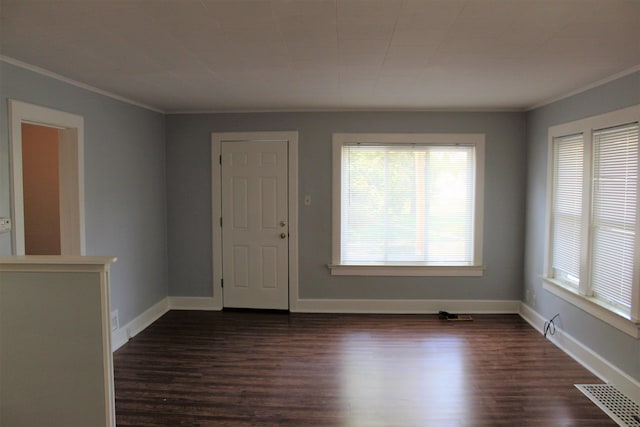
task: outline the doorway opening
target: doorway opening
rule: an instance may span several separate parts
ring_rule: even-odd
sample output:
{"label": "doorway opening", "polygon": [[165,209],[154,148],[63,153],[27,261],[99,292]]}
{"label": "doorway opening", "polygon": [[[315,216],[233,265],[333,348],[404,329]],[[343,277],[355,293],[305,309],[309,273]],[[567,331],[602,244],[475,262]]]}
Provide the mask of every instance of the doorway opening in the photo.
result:
{"label": "doorway opening", "polygon": [[13,220],[12,245],[14,255],[85,255],[84,210],[84,163],[83,158],[84,134],[83,117],[14,100],[9,100],[12,216]]}
{"label": "doorway opening", "polygon": [[59,147],[60,131],[56,128],[26,123],[22,123],[22,160],[23,182],[25,255],[61,255],[60,232],[60,210]]}

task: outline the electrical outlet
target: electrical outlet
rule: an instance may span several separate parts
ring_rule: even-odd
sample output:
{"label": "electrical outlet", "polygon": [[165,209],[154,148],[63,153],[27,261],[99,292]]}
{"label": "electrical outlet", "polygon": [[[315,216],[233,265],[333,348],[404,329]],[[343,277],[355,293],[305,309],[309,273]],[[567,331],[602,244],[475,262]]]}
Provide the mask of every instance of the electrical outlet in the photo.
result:
{"label": "electrical outlet", "polygon": [[114,331],[118,329],[119,329],[119,313],[117,309],[111,312],[111,330]]}
{"label": "electrical outlet", "polygon": [[531,293],[529,289],[526,289],[525,294],[525,302],[528,304],[532,303],[531,302]]}
{"label": "electrical outlet", "polygon": [[11,220],[10,218],[6,218],[2,217],[4,218],[0,218],[0,233],[3,233],[11,231]]}
{"label": "electrical outlet", "polygon": [[534,292],[532,292],[532,304],[533,308],[537,308],[537,300],[536,293]]}

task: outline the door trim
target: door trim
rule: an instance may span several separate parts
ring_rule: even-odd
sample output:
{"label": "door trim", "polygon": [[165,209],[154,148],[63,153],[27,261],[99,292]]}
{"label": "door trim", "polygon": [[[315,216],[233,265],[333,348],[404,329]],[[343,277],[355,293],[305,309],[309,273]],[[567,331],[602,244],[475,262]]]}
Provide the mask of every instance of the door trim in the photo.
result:
{"label": "door trim", "polygon": [[211,133],[211,156],[212,173],[211,178],[212,200],[212,224],[213,290],[214,305],[216,309],[222,309],[223,305],[221,281],[222,277],[222,228],[220,224],[220,219],[222,214],[221,203],[222,199],[221,188],[221,171],[220,158],[222,141],[288,141],[288,193],[289,249],[289,311],[295,311],[299,296],[298,287],[298,131],[284,131],[280,132],[266,131],[264,132],[243,132]]}
{"label": "door trim", "polygon": [[25,255],[24,218],[24,206],[22,168],[22,124],[27,123],[60,129],[60,171],[61,255],[85,255],[84,186],[84,120],[82,116],[9,99],[9,128],[11,179],[11,212],[13,220],[12,235],[12,251],[14,255]]}

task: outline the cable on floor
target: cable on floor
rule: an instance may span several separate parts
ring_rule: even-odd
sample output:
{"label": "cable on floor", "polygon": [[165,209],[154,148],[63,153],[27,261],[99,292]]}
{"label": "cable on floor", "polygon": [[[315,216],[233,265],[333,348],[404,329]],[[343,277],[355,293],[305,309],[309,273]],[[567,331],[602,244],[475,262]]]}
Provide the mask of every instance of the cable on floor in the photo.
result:
{"label": "cable on floor", "polygon": [[548,332],[550,335],[554,335],[556,331],[556,326],[555,328],[554,320],[559,316],[559,312],[548,321],[544,323],[544,336],[546,339]]}

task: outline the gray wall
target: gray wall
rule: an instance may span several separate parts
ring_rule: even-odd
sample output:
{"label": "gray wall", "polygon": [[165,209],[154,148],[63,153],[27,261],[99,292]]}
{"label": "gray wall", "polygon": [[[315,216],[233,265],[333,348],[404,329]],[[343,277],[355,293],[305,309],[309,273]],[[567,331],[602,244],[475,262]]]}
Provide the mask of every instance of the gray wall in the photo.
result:
{"label": "gray wall", "polygon": [[[10,216],[9,151],[7,120],[7,99],[14,99],[84,116],[85,134],[85,195],[86,249],[87,255],[114,255],[119,261],[112,266],[112,308],[119,310],[121,325],[125,324],[167,295],[166,201],[165,162],[165,119],[164,115],[103,96],[1,61],[0,63],[0,216]],[[0,234],[0,255],[11,255],[10,234]]]}
{"label": "gray wall", "polygon": [[526,289],[536,294],[536,303],[534,309],[547,319],[560,312],[557,323],[560,328],[625,372],[640,382],[640,342],[542,289],[542,284],[539,275],[543,274],[546,201],[548,127],[619,109],[640,103],[640,73],[636,73],[535,110],[530,112],[527,118],[527,200],[525,262],[524,276]]}
{"label": "gray wall", "polygon": [[32,272],[0,271],[0,408],[0,426],[46,426],[50,427],[89,426],[108,426],[106,412],[116,404],[110,401],[109,393],[114,388],[105,381],[104,363],[111,354],[111,348],[105,348],[102,333],[102,308],[106,303],[101,296],[100,281],[104,273]]}
{"label": "gray wall", "polygon": [[[299,289],[301,298],[408,299],[419,298],[438,299],[516,300],[521,298],[523,272],[525,159],[526,119],[523,113],[471,113],[344,112],[336,113],[195,114],[191,115],[168,115],[167,120],[167,186],[168,192],[169,294],[176,296],[212,296],[211,181],[211,132],[244,131],[297,130],[299,135]],[[331,276],[326,266],[331,260],[331,136],[332,132],[411,132],[486,133],[486,159],[484,263],[488,266],[483,278],[404,277],[357,277]],[[303,195],[312,196],[312,206],[303,206]]]}
{"label": "gray wall", "polygon": [[[167,116],[108,98],[0,61],[0,216],[10,216],[7,99],[15,99],[82,115],[85,119],[85,178],[87,255],[118,255],[119,260],[112,268],[112,307],[120,310],[120,320],[123,325],[166,296],[212,296],[211,187],[210,132],[281,130],[299,130],[299,152],[300,294],[302,298],[426,299],[521,299],[523,287],[537,295],[535,309],[546,319],[559,312],[558,326],[640,382],[640,342],[543,290],[538,276],[542,273],[544,240],[548,127],[640,103],[640,72],[527,113],[301,113],[171,115]],[[331,134],[335,132],[461,132],[486,133],[486,168],[484,261],[488,268],[483,278],[393,278],[331,277],[326,266],[331,257]],[[0,234],[0,255],[11,254],[10,235]],[[311,195],[313,203],[309,208],[301,204],[305,194]]]}
{"label": "gray wall", "polygon": [[[539,277],[543,269],[548,127],[640,103],[640,72],[526,113],[311,113],[227,114],[164,115],[109,98],[0,61],[0,216],[10,216],[7,99],[15,99],[82,115],[85,120],[85,179],[87,255],[118,255],[119,261],[112,266],[112,307],[120,310],[120,320],[123,325],[166,296],[212,296],[211,187],[210,132],[285,130],[299,130],[299,152],[300,294],[302,298],[426,299],[521,299],[523,276],[525,289],[537,295],[535,309],[546,319],[560,312],[559,327],[640,382],[640,342],[543,290]],[[331,277],[326,266],[331,257],[331,134],[335,132],[461,132],[486,133],[486,166],[484,262],[488,267],[483,278],[393,278]],[[10,234],[0,234],[0,255],[11,254]],[[301,204],[305,194],[312,195],[313,205],[308,207]]]}

